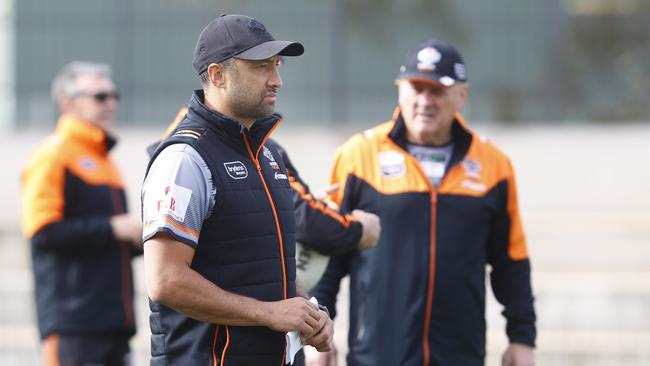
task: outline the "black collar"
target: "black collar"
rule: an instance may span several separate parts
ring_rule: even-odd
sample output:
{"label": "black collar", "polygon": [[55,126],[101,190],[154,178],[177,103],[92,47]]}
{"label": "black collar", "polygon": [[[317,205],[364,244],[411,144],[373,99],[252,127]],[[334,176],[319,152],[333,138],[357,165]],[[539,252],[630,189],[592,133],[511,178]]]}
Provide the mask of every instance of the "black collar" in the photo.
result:
{"label": "black collar", "polygon": [[195,90],[189,102],[188,109],[187,118],[204,126],[210,130],[224,137],[232,140],[236,139],[236,143],[241,143],[243,137],[240,135],[245,134],[249,141],[252,150],[256,151],[275,127],[280,121],[282,117],[278,114],[274,114],[268,117],[256,120],[249,130],[238,121],[211,109],[207,108],[204,103],[204,94],[203,90]]}

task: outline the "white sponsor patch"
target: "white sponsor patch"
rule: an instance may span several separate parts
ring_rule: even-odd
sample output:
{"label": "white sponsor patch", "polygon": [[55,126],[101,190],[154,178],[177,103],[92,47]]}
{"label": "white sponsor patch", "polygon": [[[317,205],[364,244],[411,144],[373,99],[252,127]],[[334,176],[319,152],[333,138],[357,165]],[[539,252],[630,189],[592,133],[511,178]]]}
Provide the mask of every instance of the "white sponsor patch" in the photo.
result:
{"label": "white sponsor patch", "polygon": [[286,174],[281,173],[277,172],[276,171],[274,176],[276,180],[286,180],[288,179]]}
{"label": "white sponsor patch", "polygon": [[234,179],[244,179],[248,177],[248,172],[246,166],[240,161],[235,161],[233,162],[229,162],[223,163],[226,170],[229,176]]}
{"label": "white sponsor patch", "polygon": [[403,155],[395,151],[383,151],[378,154],[380,170],[382,177],[389,178],[393,178],[400,177],[405,175],[406,171],[405,159]]}
{"label": "white sponsor patch", "polygon": [[185,214],[190,202],[192,191],[185,187],[174,184],[166,187],[162,195],[161,199],[155,201],[156,206],[154,212],[158,212],[158,214],[167,215],[171,216],[175,220],[179,222],[184,222]]}
{"label": "white sponsor patch", "polygon": [[481,192],[486,190],[486,185],[482,183],[474,182],[466,179],[461,182],[461,186],[468,189],[476,191],[481,191]]}

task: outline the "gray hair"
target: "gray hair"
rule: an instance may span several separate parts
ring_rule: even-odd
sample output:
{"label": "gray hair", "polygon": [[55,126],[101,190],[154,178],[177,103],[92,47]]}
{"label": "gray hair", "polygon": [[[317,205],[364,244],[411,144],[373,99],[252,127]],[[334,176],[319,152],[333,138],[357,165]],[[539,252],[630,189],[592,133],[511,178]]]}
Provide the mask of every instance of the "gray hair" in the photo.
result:
{"label": "gray hair", "polygon": [[75,89],[75,82],[80,76],[87,75],[95,75],[108,78],[110,79],[112,74],[110,66],[106,64],[81,61],[74,61],[65,65],[57,74],[53,80],[51,88],[52,99],[57,103],[62,97],[71,96],[78,92]]}

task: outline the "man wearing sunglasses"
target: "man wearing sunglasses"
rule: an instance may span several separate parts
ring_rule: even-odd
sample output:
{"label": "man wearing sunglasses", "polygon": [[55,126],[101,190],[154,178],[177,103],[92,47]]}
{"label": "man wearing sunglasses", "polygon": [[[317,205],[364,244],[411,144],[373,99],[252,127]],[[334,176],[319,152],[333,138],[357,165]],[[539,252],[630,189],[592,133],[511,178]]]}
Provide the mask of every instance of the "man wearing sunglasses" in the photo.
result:
{"label": "man wearing sunglasses", "polygon": [[119,172],[107,153],[117,143],[110,133],[118,103],[118,95],[108,65],[83,62],[72,62],[64,67],[55,77],[52,87],[52,95],[62,113],[55,132],[39,147],[25,169],[23,176],[23,203],[22,222],[24,234],[30,239],[32,252],[38,325],[43,344],[43,365],[129,365],[129,340],[135,331],[131,258],[141,253],[141,224],[138,218],[127,215],[124,187]]}

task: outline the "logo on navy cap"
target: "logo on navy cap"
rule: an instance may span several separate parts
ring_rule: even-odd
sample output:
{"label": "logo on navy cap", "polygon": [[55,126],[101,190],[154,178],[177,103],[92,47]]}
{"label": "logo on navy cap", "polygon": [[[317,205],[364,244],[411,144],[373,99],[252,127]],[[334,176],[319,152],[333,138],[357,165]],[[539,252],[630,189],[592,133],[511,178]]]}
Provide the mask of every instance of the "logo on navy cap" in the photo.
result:
{"label": "logo on navy cap", "polygon": [[256,31],[266,31],[266,29],[264,25],[260,22],[255,19],[251,19],[249,22],[248,26],[251,30]]}

